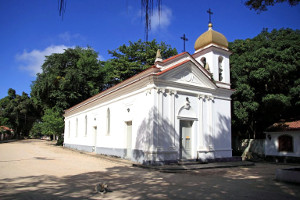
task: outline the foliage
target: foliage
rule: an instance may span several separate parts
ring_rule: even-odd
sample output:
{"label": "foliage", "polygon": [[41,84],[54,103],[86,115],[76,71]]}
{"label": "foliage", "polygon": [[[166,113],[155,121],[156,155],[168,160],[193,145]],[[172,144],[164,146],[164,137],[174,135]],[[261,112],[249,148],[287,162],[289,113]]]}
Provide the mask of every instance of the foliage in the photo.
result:
{"label": "foliage", "polygon": [[4,125],[12,128],[18,137],[22,132],[22,136],[28,136],[28,134],[31,128],[33,123],[36,119],[38,116],[36,112],[35,105],[27,94],[23,92],[21,96],[16,94],[15,90],[10,88],[8,91],[8,96],[5,97],[0,100],[0,115],[1,125]]}
{"label": "foliage", "polygon": [[105,63],[104,72],[106,74],[105,78],[106,88],[110,87],[133,76],[134,75],[148,68],[154,64],[157,50],[160,49],[163,59],[170,57],[177,54],[177,50],[168,45],[163,42],[162,41],[159,45],[156,40],[145,42],[138,40],[137,42],[133,42],[129,41],[129,45],[128,46],[124,44],[115,50],[111,51],[109,49],[109,53],[113,57]]}
{"label": "foliage", "polygon": [[[153,15],[153,0],[141,0],[141,5],[142,11],[145,17],[145,27],[146,41],[148,41],[148,33],[150,29],[151,31],[151,18]],[[161,12],[162,0],[156,0],[156,2],[158,13],[159,18],[161,14]]]}
{"label": "foliage", "polygon": [[48,136],[52,135],[56,135],[62,133],[63,131],[64,125],[64,121],[62,116],[60,112],[54,109],[47,109],[46,108],[45,113],[42,118],[42,123],[38,126],[40,126],[41,132],[44,135],[48,135]]}
{"label": "foliage", "polygon": [[47,56],[42,68],[42,73],[37,74],[37,79],[33,83],[31,87],[31,95],[36,104],[40,105],[43,110],[55,107],[61,111],[74,105],[98,93],[103,89],[101,68],[102,62],[98,61],[98,53],[89,47],[85,49],[85,48],[76,47],[75,49],[67,48],[63,54],[54,54]]}
{"label": "foliage", "polygon": [[288,2],[290,6],[294,6],[298,5],[298,4],[300,0],[247,0],[245,3],[245,5],[251,9],[255,9],[254,10],[259,12],[264,11],[266,11],[268,6],[273,6],[278,3],[287,2]]}
{"label": "foliage", "polygon": [[61,112],[54,108],[50,109],[46,109],[45,112],[45,113],[42,118],[42,123],[36,126],[37,129],[40,128],[42,135],[46,135],[50,136],[54,135],[58,135],[59,139],[58,141],[61,141],[63,136],[64,126],[64,121]]}
{"label": "foliage", "polygon": [[237,89],[232,97],[233,101],[233,132],[249,133],[251,138],[260,133],[267,127],[280,119],[297,118],[300,112],[300,50],[300,31],[296,30],[286,29],[274,30],[270,32],[265,28],[259,35],[252,39],[240,40],[236,40],[230,44],[229,48],[233,51],[231,58],[231,66],[232,88]]}
{"label": "foliage", "polygon": [[33,123],[38,115],[37,115],[35,111],[35,107],[32,101],[28,95],[24,92],[23,91],[22,96],[18,95],[17,95],[15,90],[10,88],[8,91],[8,96],[5,97],[0,100],[0,108],[1,112],[0,114],[1,124],[12,128],[18,137],[22,134],[22,136],[28,136],[28,135]]}
{"label": "foliage", "polygon": [[[154,5],[155,5],[153,0],[140,0],[141,4],[141,10],[143,13],[145,17],[145,27],[146,41],[148,41],[148,33],[150,29],[151,31],[151,16],[153,16],[153,11]],[[59,12],[59,16],[60,16],[63,18],[66,8],[66,0],[58,0],[59,3],[58,8]],[[156,6],[159,14],[159,18],[160,18],[161,12],[162,0],[156,0]]]}
{"label": "foliage", "polygon": [[42,134],[42,122],[38,120],[35,122],[34,123],[30,131],[30,135],[28,135],[32,138],[36,138],[41,136]]}

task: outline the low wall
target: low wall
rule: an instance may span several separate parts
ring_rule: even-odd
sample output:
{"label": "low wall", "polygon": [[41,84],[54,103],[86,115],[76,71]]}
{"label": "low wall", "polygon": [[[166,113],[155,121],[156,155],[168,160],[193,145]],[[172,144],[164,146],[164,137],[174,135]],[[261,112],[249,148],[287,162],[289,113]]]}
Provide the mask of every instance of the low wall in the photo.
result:
{"label": "low wall", "polygon": [[241,156],[243,160],[256,158],[257,157],[264,157],[265,155],[265,139],[235,139],[237,140],[233,140],[233,149],[236,151],[241,152]]}

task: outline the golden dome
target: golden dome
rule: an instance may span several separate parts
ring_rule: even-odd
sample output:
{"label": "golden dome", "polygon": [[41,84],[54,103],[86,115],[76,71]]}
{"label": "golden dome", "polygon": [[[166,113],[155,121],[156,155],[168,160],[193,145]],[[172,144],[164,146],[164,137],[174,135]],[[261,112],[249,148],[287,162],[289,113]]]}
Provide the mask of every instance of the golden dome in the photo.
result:
{"label": "golden dome", "polygon": [[216,31],[212,30],[212,25],[213,24],[209,23],[209,30],[204,33],[200,36],[198,38],[196,41],[194,46],[195,50],[196,51],[210,44],[215,44],[222,47],[228,48],[228,42],[225,36],[222,34]]}

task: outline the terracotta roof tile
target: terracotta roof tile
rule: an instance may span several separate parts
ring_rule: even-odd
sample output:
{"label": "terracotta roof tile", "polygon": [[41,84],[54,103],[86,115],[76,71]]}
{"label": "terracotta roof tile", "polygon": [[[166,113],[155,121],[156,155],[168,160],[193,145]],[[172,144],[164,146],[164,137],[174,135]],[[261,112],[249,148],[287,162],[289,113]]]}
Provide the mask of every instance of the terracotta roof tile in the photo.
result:
{"label": "terracotta roof tile", "polygon": [[285,122],[281,122],[275,123],[269,127],[268,126],[267,131],[289,131],[300,130],[300,120],[296,120],[298,121]]}
{"label": "terracotta roof tile", "polygon": [[292,122],[287,122],[284,124],[288,125],[289,128],[294,129],[300,129],[300,120]]}
{"label": "terracotta roof tile", "polygon": [[12,133],[13,130],[5,126],[0,126],[0,131],[1,129],[4,130],[11,131]]}

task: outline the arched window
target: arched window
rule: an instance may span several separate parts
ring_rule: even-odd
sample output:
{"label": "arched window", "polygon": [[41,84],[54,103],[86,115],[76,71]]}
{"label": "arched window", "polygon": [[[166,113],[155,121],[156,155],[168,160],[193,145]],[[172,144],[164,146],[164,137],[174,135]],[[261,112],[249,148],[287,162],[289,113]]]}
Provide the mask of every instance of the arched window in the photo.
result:
{"label": "arched window", "polygon": [[85,136],[87,136],[87,121],[88,123],[87,118],[87,114],[85,117]]}
{"label": "arched window", "polygon": [[107,112],[107,132],[106,132],[108,136],[110,133],[110,110],[108,107]]}
{"label": "arched window", "polygon": [[282,136],[278,137],[278,142],[279,146],[278,151],[293,152],[293,137],[289,135],[280,135]]}
{"label": "arched window", "polygon": [[76,118],[76,138],[78,135],[78,118]]}
{"label": "arched window", "polygon": [[210,71],[210,69],[205,57],[202,57],[201,60],[200,60],[204,68],[208,71]]}
{"label": "arched window", "polygon": [[218,61],[219,76],[219,81],[222,81],[223,79],[223,66],[222,68],[223,57],[221,56],[219,56]]}
{"label": "arched window", "polygon": [[69,119],[68,128],[68,137],[70,137],[71,127],[71,123]]}
{"label": "arched window", "polygon": [[202,57],[201,60],[200,60],[203,66],[204,68],[206,63],[206,58],[204,57]]}

